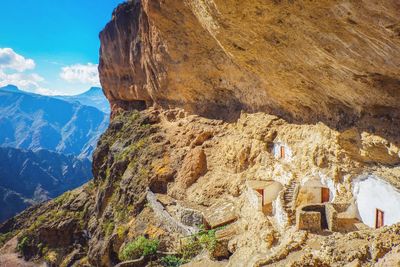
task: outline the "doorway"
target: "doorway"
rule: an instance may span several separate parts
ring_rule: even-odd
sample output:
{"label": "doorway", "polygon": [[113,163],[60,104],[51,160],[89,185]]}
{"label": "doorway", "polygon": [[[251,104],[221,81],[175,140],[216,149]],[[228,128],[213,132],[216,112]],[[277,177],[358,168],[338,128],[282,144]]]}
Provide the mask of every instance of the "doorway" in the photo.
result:
{"label": "doorway", "polygon": [[262,199],[262,205],[264,205],[264,189],[255,189],[255,191],[259,193],[260,195],[261,193]]}
{"label": "doorway", "polygon": [[376,218],[375,223],[376,221],[375,226],[376,228],[380,228],[380,227],[384,226],[384,212],[382,210],[376,209]]}
{"label": "doorway", "polygon": [[281,159],[285,159],[285,148],[286,147],[282,146],[280,148],[280,157]]}
{"label": "doorway", "polygon": [[321,203],[324,203],[329,202],[330,198],[330,193],[329,188],[326,188],[322,187],[321,190]]}

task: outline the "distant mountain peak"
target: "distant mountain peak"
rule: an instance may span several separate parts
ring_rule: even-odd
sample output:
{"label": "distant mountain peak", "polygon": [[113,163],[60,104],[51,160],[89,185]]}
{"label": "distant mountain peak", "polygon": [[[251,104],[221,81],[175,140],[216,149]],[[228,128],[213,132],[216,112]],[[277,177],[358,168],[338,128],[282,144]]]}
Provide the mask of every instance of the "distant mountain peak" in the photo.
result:
{"label": "distant mountain peak", "polygon": [[9,85],[2,87],[0,87],[1,92],[2,91],[17,92],[22,92],[17,86],[10,84]]}
{"label": "distant mountain peak", "polygon": [[98,87],[92,87],[86,92],[97,92],[102,91],[102,88]]}
{"label": "distant mountain peak", "polygon": [[110,110],[109,102],[108,101],[105,96],[103,92],[103,89],[99,87],[91,87],[90,89],[80,94],[76,95],[72,95],[56,96],[57,98],[68,101],[77,101],[84,105],[95,107],[105,113],[109,114]]}
{"label": "distant mountain peak", "polygon": [[[77,99],[66,99],[61,97],[45,96],[36,94],[16,92],[12,92],[8,89],[0,92],[0,146],[14,147],[36,151],[41,148],[65,154],[71,154],[82,157],[90,157],[98,138],[106,128],[108,124],[108,115],[91,105],[86,105]],[[81,97],[89,104],[93,103],[98,97],[92,96],[87,97]],[[102,101],[107,101],[103,95]],[[10,88],[15,90],[15,86]]]}
{"label": "distant mountain peak", "polygon": [[90,89],[79,95],[77,96],[84,96],[103,95],[103,93],[102,88],[98,87],[91,87]]}

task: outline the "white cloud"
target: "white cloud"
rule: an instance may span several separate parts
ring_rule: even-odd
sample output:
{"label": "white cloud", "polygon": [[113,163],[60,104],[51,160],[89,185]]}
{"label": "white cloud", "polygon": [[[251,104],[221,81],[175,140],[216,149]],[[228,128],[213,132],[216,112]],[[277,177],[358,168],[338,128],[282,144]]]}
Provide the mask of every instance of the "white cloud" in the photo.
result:
{"label": "white cloud", "polygon": [[35,92],[39,93],[39,91],[43,91],[43,87],[39,84],[44,81],[44,78],[39,75],[35,73],[29,74],[21,72],[10,73],[10,74],[6,73],[0,69],[0,87],[2,87],[11,84],[16,86],[20,88],[21,89],[33,92]]}
{"label": "white cloud", "polygon": [[81,64],[77,64],[69,66],[63,67],[61,70],[60,77],[64,80],[68,82],[74,82],[91,85],[92,86],[100,86],[98,70],[98,65],[96,64],[89,63],[85,65]]}
{"label": "white cloud", "polygon": [[34,60],[30,59],[28,59],[16,53],[13,49],[9,48],[0,48],[0,69],[5,69],[14,70],[20,72],[22,72],[26,70],[30,70],[35,68],[35,64]]}
{"label": "white cloud", "polygon": [[45,82],[45,79],[36,73],[28,72],[29,70],[33,70],[36,65],[34,61],[16,53],[12,48],[0,48],[0,87],[10,85],[14,85],[23,90],[40,94],[47,94],[45,95],[55,94],[52,91],[42,86],[41,83]]}

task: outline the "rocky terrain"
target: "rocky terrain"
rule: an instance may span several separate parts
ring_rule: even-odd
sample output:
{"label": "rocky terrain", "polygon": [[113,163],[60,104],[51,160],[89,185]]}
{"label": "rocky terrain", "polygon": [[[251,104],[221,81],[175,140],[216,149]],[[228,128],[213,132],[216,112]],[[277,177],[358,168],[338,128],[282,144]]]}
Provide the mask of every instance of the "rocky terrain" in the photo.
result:
{"label": "rocky terrain", "polygon": [[[365,174],[375,174],[395,188],[400,188],[400,142],[398,132],[400,76],[399,2],[394,0],[376,1],[226,1],[212,0],[158,1],[137,0],[119,5],[101,35],[100,76],[103,88],[112,108],[112,121],[99,141],[93,159],[93,181],[52,201],[31,208],[0,226],[0,240],[4,245],[0,252],[0,264],[48,264],[56,266],[200,266],[395,266],[399,264],[400,224],[374,229],[357,222],[354,229],[343,231],[300,231],[293,221],[293,210],[287,201],[301,179],[317,176],[332,187],[334,203],[353,203],[353,181]],[[253,207],[248,193],[247,182],[274,180],[283,186],[271,216]],[[287,158],[276,157],[276,145],[282,143],[288,147]],[[147,250],[129,255],[140,240]],[[299,206],[308,196],[299,194],[293,206]]]}
{"label": "rocky terrain", "polygon": [[[48,253],[56,253],[55,263],[65,266],[74,261],[76,265],[113,266],[120,261],[118,257],[121,248],[136,237],[144,234],[159,239],[163,250],[178,253],[182,238],[190,234],[193,219],[184,221],[181,215],[189,211],[206,212],[216,203],[231,202],[234,210],[232,223],[226,226],[232,233],[228,235],[225,253],[217,252],[216,259],[226,259],[220,264],[232,266],[260,266],[266,264],[281,266],[301,266],[306,261],[312,266],[343,266],[356,260],[364,265],[373,265],[386,260],[385,255],[393,249],[400,246],[399,226],[385,227],[375,231],[367,229],[351,233],[330,233],[325,236],[296,230],[291,226],[281,228],[273,218],[254,211],[247,201],[245,185],[246,180],[266,179],[271,177],[282,182],[298,177],[318,173],[329,177],[338,184],[337,191],[349,192],[346,197],[351,198],[351,179],[365,172],[380,172],[389,174],[398,173],[399,169],[386,161],[388,154],[380,154],[378,158],[362,160],[354,151],[372,151],[382,145],[371,137],[365,139],[362,148],[355,144],[351,147],[341,145],[343,134],[322,124],[310,125],[300,125],[290,124],[278,117],[262,113],[242,114],[239,120],[233,123],[207,119],[188,114],[180,109],[161,111],[151,109],[140,113],[136,112],[122,113],[115,118],[99,143],[95,154],[93,167],[95,179],[90,184],[66,194],[44,205],[32,208],[4,224],[0,229],[3,234],[10,231],[18,236],[19,242],[25,238],[29,240],[21,252],[26,259],[38,261],[49,258]],[[271,144],[277,139],[288,141],[296,157],[288,164],[275,159],[271,153]],[[346,193],[337,202],[345,201]],[[206,260],[200,257],[199,262]]]}

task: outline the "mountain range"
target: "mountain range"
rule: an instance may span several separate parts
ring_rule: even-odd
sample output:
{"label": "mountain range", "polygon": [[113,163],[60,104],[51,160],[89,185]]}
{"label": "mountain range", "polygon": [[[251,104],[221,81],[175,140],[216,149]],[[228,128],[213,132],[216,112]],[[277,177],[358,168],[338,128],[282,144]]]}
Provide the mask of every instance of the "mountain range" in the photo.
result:
{"label": "mountain range", "polygon": [[74,189],[86,182],[92,177],[91,170],[91,162],[87,159],[79,159],[73,156],[69,156],[45,150],[39,150],[35,152],[22,150],[13,148],[6,148],[0,147],[0,222],[12,216],[33,204],[39,203],[55,197],[68,190]]}
{"label": "mountain range", "polygon": [[[2,130],[0,133],[0,146],[7,147],[11,147],[36,151],[40,149],[45,149],[64,154],[71,154],[83,158],[90,158],[99,136],[108,126],[109,115],[92,106],[83,105],[77,100],[81,98],[87,103],[89,98],[88,94],[81,94],[85,97],[76,96],[74,101],[70,97],[68,101],[55,97],[46,96],[24,92],[13,86],[7,86],[0,89],[0,127]],[[89,90],[88,93],[92,94],[94,90]],[[96,101],[98,101],[98,96],[95,96]]]}
{"label": "mountain range", "polygon": [[92,177],[91,166],[91,158],[98,139],[108,126],[109,119],[108,110],[109,106],[101,88],[93,88],[82,94],[74,96],[46,96],[25,92],[12,85],[0,88],[0,222],[1,222],[30,206],[58,196],[64,192],[75,188],[86,182]]}
{"label": "mountain range", "polygon": [[107,114],[110,113],[110,108],[108,100],[105,97],[103,93],[102,88],[96,87],[92,87],[87,91],[81,94],[69,96],[66,95],[54,96],[59,99],[71,102],[78,102],[83,105],[90,106],[94,107]]}

